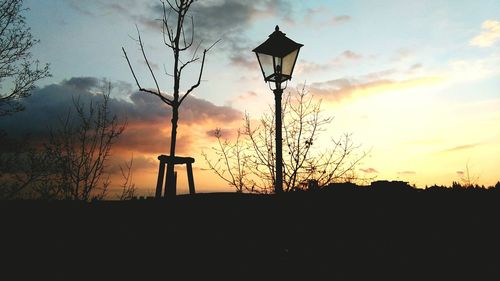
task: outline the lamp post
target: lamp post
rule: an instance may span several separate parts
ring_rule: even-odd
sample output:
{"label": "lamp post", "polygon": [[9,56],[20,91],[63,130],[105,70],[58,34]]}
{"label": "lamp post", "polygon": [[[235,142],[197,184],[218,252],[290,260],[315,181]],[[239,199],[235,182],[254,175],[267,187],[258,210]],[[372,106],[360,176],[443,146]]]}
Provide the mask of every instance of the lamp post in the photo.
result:
{"label": "lamp post", "polygon": [[[275,141],[276,145],[275,186],[275,193],[283,193],[283,176],[282,145],[282,115],[281,102],[283,90],[287,87],[282,87],[282,83],[291,80],[293,71],[298,55],[300,49],[303,45],[295,42],[287,37],[280,31],[277,25],[274,32],[270,34],[268,39],[253,50],[256,54],[265,82],[269,82],[271,90],[272,89],[275,97]],[[271,89],[272,83],[276,88]]]}

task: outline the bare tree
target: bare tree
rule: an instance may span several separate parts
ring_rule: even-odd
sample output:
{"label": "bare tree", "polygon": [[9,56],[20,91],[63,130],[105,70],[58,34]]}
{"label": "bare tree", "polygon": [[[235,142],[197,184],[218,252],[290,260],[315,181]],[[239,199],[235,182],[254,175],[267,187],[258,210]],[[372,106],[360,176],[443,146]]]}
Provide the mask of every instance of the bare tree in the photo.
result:
{"label": "bare tree", "polygon": [[211,162],[209,155],[202,151],[202,153],[209,167],[209,169],[216,173],[218,177],[222,179],[230,185],[234,187],[238,193],[245,191],[252,191],[251,186],[253,186],[253,180],[249,179],[250,161],[250,157],[246,154],[249,152],[242,139],[242,135],[240,130],[237,131],[237,136],[235,142],[233,143],[226,139],[222,140],[222,133],[220,129],[215,129],[214,134],[217,140],[217,146],[211,148],[217,158],[216,162]]}
{"label": "bare tree", "polygon": [[95,104],[91,101],[87,108],[79,99],[74,99],[74,107],[76,111],[76,116],[70,111],[62,121],[59,128],[51,130],[50,138],[46,148],[48,154],[55,168],[54,175],[54,180],[58,183],[62,198],[67,199],[88,201],[94,199],[102,199],[106,194],[109,183],[109,177],[105,175],[106,162],[113,144],[125,129],[125,124],[120,124],[116,115],[111,115],[109,111],[109,102],[111,87],[108,83],[107,92],[102,94],[102,102]]}
{"label": "bare tree", "polygon": [[[0,153],[0,199],[31,198],[39,198],[36,189],[39,183],[46,181],[50,173],[50,158],[47,154],[28,145],[26,141],[24,143],[9,146],[8,150],[5,150]],[[49,188],[44,188],[43,191],[48,192]],[[5,140],[3,145],[6,145]]]}
{"label": "bare tree", "polygon": [[[350,134],[345,134],[339,138],[330,140],[331,144],[327,149],[319,149],[314,147],[321,132],[332,122],[333,118],[321,116],[321,102],[316,102],[307,92],[304,86],[296,91],[293,95],[289,93],[285,98],[282,115],[284,133],[283,144],[283,168],[284,191],[289,191],[307,188],[307,182],[314,182],[319,188],[334,182],[355,181],[360,179],[355,173],[355,168],[366,155],[365,151],[359,151],[360,146],[354,144]],[[246,115],[243,133],[247,137],[242,142],[239,135],[234,143],[228,140],[222,140],[220,134],[216,136],[219,146],[212,148],[216,158],[214,162],[209,157],[206,153],[205,159],[210,169],[239,191],[272,193],[275,179],[275,159],[273,138],[275,130],[274,114],[272,106],[270,112],[263,115],[259,121],[259,125],[255,127],[249,115]],[[240,172],[239,168],[244,165],[246,169]]]}
{"label": "bare tree", "polygon": [[467,188],[472,188],[475,186],[477,186],[479,180],[479,176],[475,174],[471,174],[469,166],[469,162],[468,160],[465,166],[465,170],[461,172],[460,181],[462,187]]}
{"label": "bare tree", "polygon": [[133,182],[133,175],[132,171],[133,163],[133,154],[129,162],[125,162],[125,167],[124,169],[121,165],[120,167],[120,171],[123,179],[123,182],[121,186],[122,187],[122,191],[119,198],[121,200],[129,200],[134,198],[135,197],[136,189],[135,185]]}
{"label": "bare tree", "polygon": [[[138,29],[138,42],[142,55],[155,84],[154,90],[142,87],[135,73],[125,50],[122,46],[122,50],[138,88],[142,92],[154,95],[172,108],[170,147],[171,164],[174,162],[176,147],[177,130],[179,115],[179,108],[185,99],[200,85],[203,72],[206,54],[218,41],[217,41],[203,51],[197,81],[193,84],[182,94],[180,88],[182,74],[186,67],[193,63],[200,61],[198,54],[201,42],[192,50],[194,39],[194,19],[190,17],[191,22],[190,29],[190,35],[186,36],[184,26],[187,14],[194,0],[182,0],[168,1],[162,2],[163,8],[162,30],[163,38],[163,42],[172,52],[174,61],[172,79],[173,77],[173,85],[172,96],[166,95],[160,89],[156,76],[153,71],[144,49],[144,45]],[[167,182],[165,190],[165,197],[169,194],[176,195],[174,180],[174,165],[168,165],[167,174]],[[191,53],[185,60],[180,58],[182,53],[191,49]]]}
{"label": "bare tree", "polygon": [[67,115],[60,119],[60,124],[50,129],[50,136],[45,144],[30,144],[28,140],[9,149],[4,148],[0,156],[0,198],[5,199],[25,198],[42,199],[59,199],[82,200],[102,199],[105,195],[110,182],[105,170],[112,146],[125,128],[125,124],[120,124],[117,118],[109,112],[109,97],[111,90],[109,83],[102,96],[102,101],[97,103],[91,102],[86,106],[78,98],[73,100],[74,111],[69,110]]}
{"label": "bare tree", "polygon": [[47,64],[40,66],[38,60],[33,60],[30,50],[35,45],[40,42],[32,37],[30,28],[26,26],[25,18],[23,14],[27,9],[22,8],[23,0],[2,0],[0,3],[0,81],[2,81],[2,90],[0,93],[0,116],[8,115],[24,109],[19,99],[28,96],[35,86],[35,82],[43,78],[50,76]]}

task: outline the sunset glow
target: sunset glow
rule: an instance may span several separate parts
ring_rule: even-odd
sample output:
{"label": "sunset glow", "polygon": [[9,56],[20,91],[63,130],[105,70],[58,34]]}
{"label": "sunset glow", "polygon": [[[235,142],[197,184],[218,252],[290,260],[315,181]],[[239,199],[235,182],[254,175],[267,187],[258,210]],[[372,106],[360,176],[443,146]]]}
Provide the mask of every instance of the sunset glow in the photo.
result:
{"label": "sunset glow", "polygon": [[[353,141],[369,152],[356,172],[378,179],[403,180],[421,187],[436,184],[450,185],[452,181],[458,181],[467,165],[480,184],[493,185],[500,179],[500,22],[500,2],[484,0],[474,1],[263,1],[210,0],[197,2],[193,9],[196,39],[206,45],[221,39],[208,55],[201,85],[180,109],[179,133],[177,137],[178,155],[195,157],[194,174],[197,192],[234,191],[208,169],[201,153],[216,144],[211,130],[221,128],[227,138],[234,138],[237,129],[242,127],[245,113],[256,119],[274,103],[272,93],[264,82],[256,59],[251,50],[267,38],[277,24],[285,34],[303,44],[292,80],[288,85],[287,92],[305,84],[309,93],[322,102],[323,115],[335,117],[327,131],[322,132],[320,146],[327,146],[330,138],[352,132]],[[31,0],[24,3],[30,10],[26,18],[33,35],[41,41],[33,50],[34,57],[50,64],[53,76],[38,83],[38,87],[26,101],[26,111],[5,118],[0,124],[11,135],[29,134],[36,138],[46,137],[46,126],[56,122],[58,114],[64,114],[71,105],[71,96],[80,95],[89,101],[103,77],[112,83],[112,112],[127,123],[126,130],[113,149],[109,167],[115,189],[119,187],[120,176],[118,166],[134,156],[134,182],[143,195],[153,195],[158,168],[157,155],[168,154],[171,110],[156,97],[139,92],[120,49],[123,45],[127,49],[138,76],[146,87],[155,87],[136,44],[136,24],[140,32],[162,89],[167,94],[172,91],[171,77],[164,73],[171,71],[172,54],[163,44],[159,20],[162,12],[157,1],[52,0],[46,1]],[[186,71],[182,81],[183,92],[197,79],[197,64]],[[185,170],[182,166],[178,170],[179,193],[187,193]]]}

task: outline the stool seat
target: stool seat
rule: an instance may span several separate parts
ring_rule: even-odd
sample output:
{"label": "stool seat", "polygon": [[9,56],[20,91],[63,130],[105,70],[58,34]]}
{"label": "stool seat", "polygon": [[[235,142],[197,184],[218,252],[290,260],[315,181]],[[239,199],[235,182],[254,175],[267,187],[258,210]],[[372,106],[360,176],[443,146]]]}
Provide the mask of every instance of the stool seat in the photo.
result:
{"label": "stool seat", "polygon": [[[186,157],[174,156],[174,165],[177,164],[186,164],[191,163],[191,164],[195,162],[195,159],[191,157]],[[169,165],[170,163],[171,157],[167,155],[159,155],[158,158],[158,160],[165,162],[167,162]]]}
{"label": "stool seat", "polygon": [[[172,158],[168,155],[160,155],[157,157],[160,163],[159,164],[159,168],[155,198],[161,198],[161,196],[165,174],[165,166],[185,164],[187,169],[186,170],[188,179],[189,191],[190,195],[195,193],[194,178],[193,179],[192,165],[195,161],[195,159],[191,157],[186,157],[174,156],[172,162]],[[176,192],[176,176],[174,176],[172,191],[174,196]],[[168,179],[165,179],[165,191],[164,195],[167,196],[167,188],[166,184]]]}

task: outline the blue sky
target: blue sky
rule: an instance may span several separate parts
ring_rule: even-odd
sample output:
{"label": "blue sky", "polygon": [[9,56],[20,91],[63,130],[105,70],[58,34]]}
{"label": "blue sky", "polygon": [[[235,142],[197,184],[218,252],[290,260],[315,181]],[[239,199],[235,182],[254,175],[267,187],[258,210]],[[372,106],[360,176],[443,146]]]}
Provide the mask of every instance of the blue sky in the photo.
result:
{"label": "blue sky", "polygon": [[[267,38],[277,24],[292,39],[303,44],[290,89],[306,81],[311,93],[324,101],[324,111],[336,117],[329,135],[338,135],[345,131],[354,133],[354,139],[371,149],[373,155],[363,163],[364,169],[373,168],[379,178],[399,178],[422,185],[435,183],[446,184],[456,179],[468,161],[486,185],[500,179],[496,166],[500,166],[500,69],[500,1],[285,1],[267,1],[208,0],[196,2],[193,7],[197,39],[204,39],[204,45],[222,39],[208,56],[204,81],[195,96],[216,106],[230,106],[236,110],[259,116],[265,103],[272,104],[274,98],[263,81],[252,49]],[[164,67],[171,68],[171,54],[162,44],[160,27],[154,20],[161,16],[157,1],[69,0],[27,0],[24,5],[31,9],[26,16],[34,36],[41,40],[32,53],[41,61],[50,63],[53,76],[38,83],[42,87],[78,77],[94,77],[129,83],[131,92],[118,93],[125,100],[136,88],[120,49],[124,46],[141,79],[146,86],[152,86],[135,42],[137,25],[146,44],[146,50],[167,93],[171,84],[168,76],[162,75]],[[194,80],[197,73],[195,68],[186,76],[185,81]],[[192,154],[197,154],[202,146],[193,144]]]}

